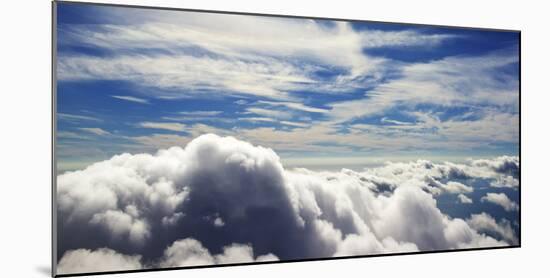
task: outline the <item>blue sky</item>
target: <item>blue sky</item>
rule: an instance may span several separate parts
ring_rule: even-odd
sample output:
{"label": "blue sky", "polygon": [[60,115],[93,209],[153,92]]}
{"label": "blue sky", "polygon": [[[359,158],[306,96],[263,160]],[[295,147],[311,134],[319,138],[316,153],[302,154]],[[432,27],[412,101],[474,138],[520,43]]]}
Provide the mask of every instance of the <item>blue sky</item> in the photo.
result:
{"label": "blue sky", "polygon": [[455,158],[506,155],[518,155],[519,115],[518,33],[394,24],[345,22],[155,10],[58,3],[57,48],[57,150],[60,169],[76,169],[123,152],[137,153],[150,152],[176,145],[182,146],[202,133],[230,135],[254,144],[272,148],[291,166],[306,166],[325,161],[334,165],[375,163],[384,160],[427,158]]}

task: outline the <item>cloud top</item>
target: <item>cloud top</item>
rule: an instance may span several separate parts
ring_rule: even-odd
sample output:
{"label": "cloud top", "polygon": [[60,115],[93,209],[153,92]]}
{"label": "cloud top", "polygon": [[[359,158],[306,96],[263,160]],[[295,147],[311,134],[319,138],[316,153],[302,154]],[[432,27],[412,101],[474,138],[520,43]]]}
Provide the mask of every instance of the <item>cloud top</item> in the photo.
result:
{"label": "cloud top", "polygon": [[[513,230],[504,222],[498,223],[487,216],[475,216],[471,220],[451,217],[439,210],[436,198],[444,193],[453,196],[461,194],[464,203],[468,203],[464,194],[473,192],[474,188],[463,183],[474,177],[496,178],[512,172],[486,163],[472,162],[468,165],[448,163],[439,164],[420,160],[408,163],[392,163],[360,172],[344,169],[338,172],[317,172],[305,169],[285,169],[276,153],[272,150],[233,138],[207,134],[194,139],[185,146],[160,150],[155,154],[122,154],[94,164],[83,170],[58,175],[58,208],[63,232],[60,238],[60,271],[88,271],[92,264],[78,264],[73,261],[96,261],[97,270],[107,269],[113,265],[103,266],[100,259],[113,257],[122,270],[139,267],[163,267],[314,258],[324,257],[454,249],[476,247],[502,246],[517,243]],[[492,201],[497,195],[488,195]]]}

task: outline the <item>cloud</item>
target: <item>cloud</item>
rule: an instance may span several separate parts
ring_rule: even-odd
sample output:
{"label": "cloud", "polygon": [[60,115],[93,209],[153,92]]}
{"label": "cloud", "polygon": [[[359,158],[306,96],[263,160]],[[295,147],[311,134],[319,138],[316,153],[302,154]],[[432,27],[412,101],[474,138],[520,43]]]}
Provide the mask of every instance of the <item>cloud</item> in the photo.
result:
{"label": "cloud", "polygon": [[[267,143],[268,138],[283,138],[288,130],[300,138],[307,138],[303,131],[288,126],[307,128],[303,123],[312,120],[289,121],[305,114],[323,122],[332,129],[324,133],[312,131],[316,136],[300,141],[311,140],[293,147],[320,149],[319,145],[337,138],[338,147],[344,151],[389,150],[449,148],[460,151],[478,147],[504,146],[497,143],[517,143],[519,122],[516,73],[503,69],[518,64],[517,50],[512,48],[476,56],[443,57],[425,62],[409,62],[392,60],[388,57],[374,56],[373,48],[395,49],[413,46],[429,49],[462,36],[419,31],[374,30],[356,27],[354,23],[313,20],[236,16],[217,14],[187,14],[184,18],[169,11],[159,11],[153,16],[134,11],[112,13],[99,8],[97,17],[109,19],[110,24],[59,24],[60,45],[85,45],[102,50],[105,56],[62,51],[58,54],[59,81],[122,80],[137,86],[144,99],[156,98],[167,99],[219,99],[244,104],[262,105],[257,118],[268,117],[285,120],[288,128],[282,128],[275,122],[268,124],[273,130],[249,131],[256,134],[264,133],[263,141],[246,140],[275,148],[279,151],[289,151]],[[166,120],[183,121],[230,121],[230,117],[213,119],[186,113],[185,117],[162,117]],[[476,115],[470,119],[444,116],[453,107],[476,110]],[[370,123],[382,123],[383,128],[360,129],[350,126],[367,117]],[[423,111],[423,115],[408,113],[418,106],[432,111]],[[240,125],[233,119],[231,126]],[[399,121],[403,117],[411,124]]]}
{"label": "cloud", "polygon": [[509,221],[505,219],[501,219],[501,221],[497,223],[495,219],[491,216],[484,212],[479,214],[473,214],[467,221],[470,226],[476,230],[480,232],[491,233],[495,233],[511,244],[518,244],[519,241]]}
{"label": "cloud", "polygon": [[[445,233],[446,225],[445,218],[437,208],[436,203],[432,196],[422,191],[416,187],[406,186],[397,188],[386,204],[383,204],[385,208],[378,219],[376,225],[378,228],[379,233],[387,235],[396,240],[404,242],[411,242],[416,244],[420,250],[429,250],[450,248],[453,243],[449,243],[445,237]],[[409,229],[403,229],[403,227],[409,227]]]}
{"label": "cloud", "polygon": [[57,266],[57,274],[71,274],[75,273],[132,270],[150,268],[182,267],[195,266],[218,264],[226,264],[260,262],[275,261],[279,260],[276,256],[270,253],[254,257],[254,252],[251,246],[244,244],[231,244],[223,247],[221,253],[213,255],[198,241],[192,238],[187,238],[175,241],[165,249],[162,256],[158,261],[147,264],[143,264],[141,255],[125,255],[108,248],[99,248],[95,250],[83,249],[68,250],[64,253]]}
{"label": "cloud", "polygon": [[389,119],[386,117],[382,117],[380,121],[382,122],[380,123],[384,123],[396,125],[409,125],[412,123],[406,122],[405,122]]}
{"label": "cloud", "polygon": [[460,194],[457,196],[460,202],[464,204],[471,204],[473,203],[472,199],[463,194]]}
{"label": "cloud", "polygon": [[276,122],[278,121],[272,118],[266,117],[247,117],[245,118],[238,118],[239,121],[257,122]]}
{"label": "cloud", "polygon": [[[470,193],[474,191],[473,187],[462,183],[474,179],[486,179],[493,181],[503,176],[493,168],[486,165],[480,165],[475,159],[465,164],[460,164],[448,162],[441,163],[437,163],[425,160],[418,160],[410,162],[391,162],[387,163],[382,167],[372,167],[358,174],[360,178],[371,182],[385,190],[392,190],[403,184],[412,184],[436,196],[443,193],[458,194]],[[498,161],[503,159],[501,156],[493,159],[487,159],[484,161]],[[466,199],[459,197],[461,199]]]}
{"label": "cloud", "polygon": [[508,181],[508,176],[510,176],[516,180],[511,182],[519,186],[519,182],[517,180],[519,177],[520,168],[519,165],[519,156],[503,156],[492,160],[485,159],[481,159],[472,161],[472,164],[477,167],[484,167],[489,168],[496,172],[505,175],[500,177]]}
{"label": "cloud", "polygon": [[[266,115],[253,117],[266,119],[264,124],[261,128],[240,127],[234,123],[235,129],[225,130],[224,134],[237,136],[253,143],[272,147],[279,152],[297,151],[315,153],[329,151],[327,143],[339,149],[332,152],[338,155],[355,153],[360,152],[366,153],[370,151],[405,152],[412,149],[431,151],[451,149],[457,151],[465,152],[480,148],[489,147],[499,142],[517,142],[517,117],[512,115],[504,117],[493,117],[472,121],[449,123],[450,121],[443,122],[427,115],[416,115],[423,119],[411,125],[397,125],[359,124],[343,125],[317,119],[301,119],[302,114],[298,111],[278,110],[255,107],[261,110],[254,111]],[[314,123],[308,126],[290,129],[281,129],[276,120],[290,121],[292,119],[300,123]],[[271,125],[266,121],[272,121]]]}
{"label": "cloud", "polygon": [[344,169],[338,172],[317,172],[301,168],[290,170],[284,169],[277,154],[272,150],[232,138],[207,134],[190,141],[184,148],[176,147],[160,150],[155,154],[122,154],[92,165],[81,171],[68,172],[58,176],[58,213],[63,236],[59,238],[59,254],[82,248],[93,250],[107,246],[115,251],[127,254],[140,254],[142,265],[154,265],[159,262],[165,266],[239,262],[272,259],[285,260],[337,256],[435,250],[508,245],[509,236],[498,232],[493,236],[479,232],[464,219],[450,217],[439,210],[434,196],[445,193],[449,183],[456,192],[468,191],[468,187],[451,183],[447,181],[487,172],[475,172],[472,166],[453,164],[437,164],[427,161],[419,161],[408,163],[392,163],[360,172]]}
{"label": "cloud", "polygon": [[[372,55],[367,49],[378,48],[404,48],[412,46],[432,47],[461,36],[444,34],[429,34],[421,31],[359,30],[351,23],[312,20],[253,17],[236,17],[218,14],[204,15],[208,20],[191,13],[183,18],[164,10],[155,16],[132,12],[123,16],[119,14],[106,17],[111,20],[125,18],[123,24],[60,24],[60,45],[79,43],[100,49],[109,55],[103,56],[61,52],[58,61],[59,81],[108,80],[123,80],[138,86],[145,98],[177,99],[188,98],[208,99],[215,98],[262,106],[255,113],[260,118],[268,117],[287,121],[287,126],[307,128],[303,123],[312,120],[289,121],[305,114],[322,121],[330,128],[324,133],[312,131],[317,136],[309,137],[297,128],[282,128],[275,122],[268,124],[265,120],[263,126],[273,126],[273,130],[250,130],[251,133],[264,135],[261,141],[243,138],[252,142],[273,147],[280,151],[290,151],[268,143],[269,138],[283,138],[289,130],[303,141],[308,140],[317,143],[297,142],[294,147],[320,150],[314,146],[336,139],[339,149],[347,151],[429,149],[439,148],[459,151],[483,147],[504,146],[498,143],[517,143],[519,122],[517,94],[518,84],[515,72],[502,69],[517,64],[517,52],[513,48],[492,52],[479,56],[456,56],[433,59],[428,62],[403,62]],[[443,116],[452,106],[475,110],[475,117],[465,118]],[[229,121],[230,117],[213,119],[185,113],[185,117],[162,117],[166,120],[183,121]],[[382,123],[383,128],[362,129],[353,127],[355,122],[371,117],[372,123]],[[409,114],[417,106],[432,110],[414,114]],[[409,124],[398,120],[405,116]],[[233,119],[231,126],[239,126]],[[397,113],[389,116],[385,113]]]}
{"label": "cloud", "polygon": [[201,243],[196,240],[192,239],[184,239],[176,241],[164,251],[164,256],[160,264],[160,267],[178,267],[183,266],[206,265],[210,265],[215,263],[214,258],[212,257],[207,249],[203,247]]}
{"label": "cloud", "polygon": [[307,123],[296,122],[290,121],[280,121],[273,118],[265,117],[244,117],[242,118],[238,118],[239,121],[245,121],[255,123],[277,123],[283,125],[302,128],[311,126]]}
{"label": "cloud", "polygon": [[61,120],[72,121],[70,122],[81,121],[94,121],[98,122],[103,120],[94,117],[88,116],[78,115],[63,113],[56,113],[56,115],[57,119]]}
{"label": "cloud", "polygon": [[214,223],[213,221],[214,226],[218,227],[222,227],[226,224],[223,221],[223,219],[219,217],[218,217],[214,219]]}
{"label": "cloud", "polygon": [[280,121],[281,124],[286,125],[297,127],[301,127],[301,128],[310,126],[310,124],[297,122],[285,121]]}
{"label": "cloud", "polygon": [[248,263],[258,261],[269,261],[278,260],[278,258],[272,254],[267,254],[259,256],[254,260],[253,251],[250,246],[241,244],[233,244],[223,247],[223,251],[221,254],[213,255],[197,240],[190,238],[179,240],[177,240],[164,251],[163,257],[160,263],[160,267],[176,267],[217,264]]}
{"label": "cloud", "polygon": [[167,226],[171,226],[176,225],[179,220],[186,215],[182,214],[184,213],[178,212],[170,216],[164,216],[161,221],[162,225]]}
{"label": "cloud", "polygon": [[518,188],[519,186],[519,180],[510,175],[506,175],[504,176],[500,176],[495,180],[490,183],[490,186],[495,187],[501,187],[514,188]]}
{"label": "cloud", "polygon": [[[252,95],[281,100],[290,99],[289,92],[307,89],[316,92],[348,91],[352,88],[357,88],[370,79],[378,79],[381,65],[385,64],[385,59],[366,55],[364,49],[383,47],[434,46],[445,40],[453,39],[457,36],[441,34],[428,34],[412,31],[393,31],[355,30],[351,23],[339,22],[326,25],[324,21],[250,16],[236,16],[219,14],[198,14],[188,13],[184,18],[169,11],[157,11],[155,16],[146,15],[133,11],[127,11],[122,14],[113,15],[108,18],[125,18],[125,25],[117,24],[72,25],[60,24],[59,29],[61,45],[77,43],[118,53],[131,53],[134,49],[138,54],[117,55],[113,57],[104,58],[82,55],[65,55],[61,52],[58,58],[58,77],[62,80],[125,80],[151,87],[172,91],[154,97],[181,97],[198,96],[198,92],[222,92],[230,94]],[[315,75],[330,68],[339,69],[342,73],[332,79],[336,82],[325,82]],[[144,49],[165,49],[165,53],[147,53]],[[103,13],[112,13],[98,9]]]}
{"label": "cloud", "polygon": [[291,119],[293,114],[291,112],[285,111],[268,109],[255,107],[250,107],[252,108],[247,108],[245,113],[250,114],[255,114],[261,116],[263,116],[276,119],[287,119],[285,120]]}
{"label": "cloud", "polygon": [[131,96],[126,96],[112,95],[111,97],[127,101],[143,104],[149,104],[149,101],[145,99]]}
{"label": "cloud", "polygon": [[466,193],[470,193],[473,192],[473,188],[471,186],[467,186],[459,182],[451,181],[450,181],[442,187],[442,188],[448,192],[456,194]]}
{"label": "cloud", "polygon": [[[59,250],[75,249],[80,246],[81,234],[94,233],[93,239],[99,240],[92,248],[126,246],[134,252],[138,252],[146,244],[146,240],[154,236],[154,229],[159,225],[160,218],[174,216],[176,208],[185,200],[188,190],[175,185],[173,181],[177,165],[173,159],[158,160],[153,156],[146,154],[133,156],[129,154],[122,154],[103,162],[96,163],[88,167],[83,171],[68,172],[59,176],[57,180],[58,214],[65,226],[64,231],[69,234],[63,233],[66,247]],[[167,151],[159,151],[158,156],[168,155]],[[177,152],[169,155],[177,155]]]}
{"label": "cloud", "polygon": [[60,131],[56,133],[56,137],[58,138],[69,139],[85,139],[83,140],[90,139],[90,137],[89,136],[81,135],[83,134],[67,131]]}
{"label": "cloud", "polygon": [[141,269],[142,267],[140,260],[142,256],[138,255],[126,255],[118,253],[116,251],[106,248],[101,248],[93,251],[88,249],[81,249],[66,251],[57,266],[57,274],[72,274],[88,272],[118,271],[123,270],[132,270]]}
{"label": "cloud", "polygon": [[307,123],[288,121],[280,121],[273,118],[265,117],[244,117],[242,118],[238,118],[239,121],[245,121],[255,123],[277,123],[285,126],[289,126],[303,128],[308,127],[311,125]]}
{"label": "cloud", "polygon": [[92,225],[99,225],[104,227],[115,240],[125,236],[134,244],[141,245],[150,235],[149,228],[147,222],[138,218],[137,208],[133,207],[130,205],[125,209],[131,212],[125,212],[117,210],[108,210],[104,212],[94,214],[89,223]]}
{"label": "cloud", "polygon": [[[188,135],[158,133],[156,133],[145,135],[129,137],[125,137],[125,139],[138,143],[139,150],[144,150],[154,152],[159,149],[167,149],[176,146],[184,146],[192,140],[192,139],[204,134],[213,133],[224,135],[229,135],[230,131],[208,125],[195,123],[191,124],[185,124],[185,131]],[[223,119],[217,118],[211,118],[217,121],[223,121]],[[258,119],[250,119],[253,121],[260,121],[264,120],[260,118]],[[180,128],[177,126],[169,126],[171,127]],[[156,124],[153,124],[157,127],[161,127]]]}
{"label": "cloud", "polygon": [[110,135],[111,133],[100,128],[78,128],[81,130],[90,133],[100,136]]}
{"label": "cloud", "polygon": [[328,109],[323,109],[315,107],[307,106],[301,103],[297,102],[284,102],[264,101],[260,101],[257,103],[266,104],[272,106],[283,106],[292,109],[306,112],[315,113],[326,113],[331,111]]}
{"label": "cloud", "polygon": [[488,193],[483,197],[482,196],[481,201],[493,203],[502,207],[507,211],[515,211],[519,210],[519,205],[511,200],[510,200],[506,194],[502,193]]}
{"label": "cloud", "polygon": [[[253,251],[251,247],[247,245],[237,244],[233,244],[223,248],[223,253],[215,256],[215,259],[218,264],[243,263],[250,262],[254,262],[255,260],[253,256]],[[272,254],[267,254],[259,256],[261,261],[271,261],[278,260],[278,258]]]}
{"label": "cloud", "polygon": [[174,131],[184,131],[185,127],[186,127],[184,124],[171,122],[142,122],[138,124],[141,127],[155,129],[160,129]]}
{"label": "cloud", "polygon": [[185,146],[192,139],[188,138],[190,137],[173,134],[163,134],[153,133],[155,134],[139,136],[128,138],[144,146],[145,148],[155,150],[163,148],[169,148],[173,146]]}
{"label": "cloud", "polygon": [[178,114],[187,116],[204,117],[212,116],[216,116],[224,112],[222,111],[187,111],[183,112],[179,112]]}
{"label": "cloud", "polygon": [[275,99],[289,99],[287,91],[298,89],[303,84],[312,83],[311,79],[303,74],[304,69],[296,68],[282,61],[266,58],[256,61],[241,61],[233,59],[211,58],[204,58],[187,55],[177,55],[135,56],[129,55],[105,58],[86,56],[68,57],[60,55],[59,60],[59,80],[123,80],[139,84],[148,88],[160,89],[148,96],[159,98],[168,99],[190,97],[203,97],[209,93],[218,95],[220,91],[230,95],[251,95]]}
{"label": "cloud", "polygon": [[[511,48],[509,51],[497,52],[481,57],[449,57],[425,63],[417,63],[406,65],[401,69],[402,77],[388,82],[379,84],[373,89],[365,93],[365,98],[332,103],[327,106],[333,107],[330,114],[334,121],[344,122],[363,117],[382,114],[389,109],[397,107],[412,107],[422,104],[430,104],[438,107],[484,105],[489,104],[498,107],[505,107],[509,111],[513,111],[512,115],[517,119],[518,101],[517,97],[519,82],[516,74],[510,74],[503,80],[501,68],[518,62],[517,50]],[[501,96],[495,99],[495,94]]]}
{"label": "cloud", "polygon": [[349,234],[338,247],[334,257],[345,256],[357,256],[376,253],[402,253],[418,251],[418,247],[413,243],[400,243],[391,238],[387,238],[379,242],[373,238],[373,235],[361,236],[354,234]]}

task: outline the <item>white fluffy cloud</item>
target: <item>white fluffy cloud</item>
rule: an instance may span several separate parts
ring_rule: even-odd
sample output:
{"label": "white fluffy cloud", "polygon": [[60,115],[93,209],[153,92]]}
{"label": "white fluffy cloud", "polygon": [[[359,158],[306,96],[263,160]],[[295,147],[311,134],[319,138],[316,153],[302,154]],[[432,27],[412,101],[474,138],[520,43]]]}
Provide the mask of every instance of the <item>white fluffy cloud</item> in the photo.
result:
{"label": "white fluffy cloud", "polygon": [[201,243],[193,239],[183,239],[175,242],[165,250],[164,254],[164,258],[160,265],[162,267],[194,266],[195,265],[205,265],[214,264],[214,260],[207,249],[203,247]]}
{"label": "white fluffy cloud", "polygon": [[[280,259],[271,253],[255,256],[251,245],[241,244],[233,244],[223,247],[223,252],[219,254],[213,255],[198,241],[192,238],[185,239],[177,240],[165,249],[162,256],[159,261],[147,265],[147,267],[180,267],[219,264],[225,264],[259,262],[275,261]],[[131,270],[144,268],[141,255],[125,255],[108,248],[100,248],[96,250],[83,249],[69,250],[65,252],[58,264],[57,273],[62,274],[124,270]]]}
{"label": "white fluffy cloud", "polygon": [[518,239],[514,231],[511,226],[510,222],[503,218],[499,223],[491,216],[486,213],[472,215],[467,221],[470,226],[476,230],[480,232],[484,232],[495,233],[499,235],[507,241],[513,244],[518,244]]}
{"label": "white fluffy cloud", "polygon": [[404,184],[412,184],[434,195],[446,193],[455,194],[463,194],[473,192],[474,188],[456,180],[487,179],[494,181],[502,178],[506,175],[497,169],[488,165],[484,162],[490,161],[497,164],[500,161],[511,159],[511,157],[504,156],[489,160],[472,160],[465,164],[461,164],[448,162],[440,163],[436,163],[424,160],[420,160],[409,162],[390,162],[381,167],[370,168],[360,173],[352,172],[356,177],[387,189],[392,189]]}
{"label": "white fluffy cloud", "polygon": [[480,167],[486,167],[490,168],[499,173],[508,174],[516,176],[519,172],[519,163],[520,165],[519,157],[515,156],[502,156],[496,159],[484,159],[474,160],[472,163],[473,166]]}
{"label": "white fluffy cloud", "polygon": [[504,176],[500,176],[495,180],[493,181],[489,184],[493,187],[500,187],[515,188],[519,187],[519,181],[518,179],[513,177],[514,176],[506,175],[502,175]]}
{"label": "white fluffy cloud", "polygon": [[221,254],[213,255],[197,240],[190,238],[179,240],[177,240],[164,251],[163,257],[159,265],[161,267],[177,267],[216,264],[247,263],[257,261],[266,261],[279,260],[274,254],[266,254],[254,258],[252,247],[248,245],[238,244],[234,244],[223,247],[223,251]]}
{"label": "white fluffy cloud", "polygon": [[463,194],[459,194],[458,197],[459,201],[464,204],[469,204],[473,203],[472,199]]}
{"label": "white fluffy cloud", "polygon": [[499,168],[448,163],[438,164],[421,160],[409,163],[392,163],[360,172],[344,169],[338,172],[316,172],[305,169],[285,170],[274,150],[253,145],[233,138],[207,134],[194,139],[184,147],[175,147],[158,151],[155,155],[143,154],[122,154],[79,171],[65,173],[58,177],[58,209],[64,232],[60,239],[61,253],[80,248],[96,249],[106,246],[130,254],[139,253],[145,266],[161,261],[162,266],[198,265],[218,263],[245,262],[279,259],[283,260],[321,257],[450,249],[514,244],[511,230],[494,234],[484,233],[478,220],[467,221],[447,216],[439,210],[434,196],[441,194],[459,194],[472,192],[473,188],[453,180],[466,180],[474,177],[495,178],[501,174]]}
{"label": "white fluffy cloud", "polygon": [[104,212],[94,214],[89,223],[93,225],[100,225],[106,228],[115,239],[126,235],[130,242],[137,244],[142,244],[150,235],[148,224],[143,220],[137,219],[137,216],[117,210],[108,210]]}
{"label": "white fluffy cloud", "polygon": [[184,151],[176,147],[175,149],[161,151],[155,156],[144,154],[135,155],[125,154],[116,156],[109,160],[91,165],[86,170],[73,172],[58,176],[57,184],[58,204],[59,215],[69,227],[77,227],[82,226],[102,228],[113,241],[127,240],[138,245],[142,245],[144,240],[150,236],[151,219],[172,215],[188,194],[186,190],[174,184],[181,166],[176,157]]}
{"label": "white fluffy cloud", "polygon": [[451,181],[450,181],[442,187],[444,188],[443,189],[451,193],[459,194],[462,193],[469,193],[473,192],[473,188],[471,186],[467,186],[459,182]]}
{"label": "white fluffy cloud", "polygon": [[510,200],[506,194],[502,193],[488,193],[483,197],[480,200],[492,203],[493,203],[502,207],[507,211],[516,211],[519,209],[519,205],[511,200]]}
{"label": "white fluffy cloud", "polygon": [[141,269],[142,265],[140,261],[141,257],[140,255],[126,255],[120,254],[113,250],[106,248],[102,248],[93,251],[86,249],[69,250],[64,255],[57,265],[57,274],[65,274],[89,272],[115,271],[120,270],[130,270]]}

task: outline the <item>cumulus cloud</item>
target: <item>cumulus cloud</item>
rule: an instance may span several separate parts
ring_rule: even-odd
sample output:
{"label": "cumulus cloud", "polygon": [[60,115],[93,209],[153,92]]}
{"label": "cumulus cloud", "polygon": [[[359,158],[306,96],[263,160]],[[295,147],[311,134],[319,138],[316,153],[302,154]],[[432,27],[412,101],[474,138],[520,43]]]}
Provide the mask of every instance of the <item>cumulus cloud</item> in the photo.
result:
{"label": "cumulus cloud", "polygon": [[126,255],[118,253],[111,249],[105,248],[101,248],[96,250],[83,249],[71,250],[66,252],[57,265],[57,274],[65,274],[89,272],[115,271],[120,270],[130,270],[141,269],[142,265],[140,261],[141,257],[140,255]]}
{"label": "cumulus cloud", "polygon": [[480,200],[492,203],[493,203],[502,207],[507,211],[516,211],[519,209],[519,205],[511,200],[510,200],[506,194],[502,193],[488,193],[483,197]]}
{"label": "cumulus cloud", "polygon": [[107,246],[120,253],[141,255],[141,265],[166,267],[172,266],[314,258],[338,256],[454,249],[514,244],[509,233],[485,233],[479,220],[468,221],[446,215],[439,209],[435,198],[442,194],[460,194],[472,192],[473,188],[463,183],[474,177],[495,178],[503,172],[491,166],[475,167],[471,164],[435,163],[423,160],[406,163],[392,163],[358,172],[346,169],[336,172],[317,172],[301,168],[290,170],[284,169],[279,157],[273,150],[228,137],[207,134],[199,137],[186,144],[159,151],[155,154],[122,154],[94,164],[83,170],[64,173],[58,177],[58,211],[62,237],[58,240],[60,255],[84,248],[93,250]]}
{"label": "cumulus cloud", "polygon": [[162,225],[167,226],[175,225],[179,220],[180,218],[184,217],[184,214],[180,212],[177,212],[170,216],[164,216],[162,219]]}
{"label": "cumulus cloud", "polygon": [[94,214],[89,223],[93,225],[102,225],[115,239],[123,235],[127,236],[130,242],[138,244],[142,244],[145,239],[150,236],[148,225],[145,221],[138,219],[132,215],[118,210],[108,210],[104,212]]}
{"label": "cumulus cloud", "polygon": [[223,251],[221,254],[213,255],[197,240],[190,238],[179,240],[177,240],[164,251],[163,257],[159,265],[161,267],[177,267],[216,264],[247,263],[248,262],[261,261],[278,260],[278,258],[272,254],[267,254],[259,256],[254,260],[253,251],[250,246],[241,244],[234,244],[223,247]]}
{"label": "cumulus cloud", "polygon": [[[58,204],[58,211],[67,232],[76,233],[65,238],[70,246],[78,246],[80,232],[89,230],[99,233],[93,238],[104,237],[109,240],[102,243],[125,244],[143,246],[144,240],[150,236],[152,229],[162,217],[173,217],[176,209],[183,201],[187,194],[187,190],[173,183],[178,175],[180,165],[177,161],[178,148],[171,151],[165,150],[159,152],[156,157],[148,154],[131,155],[127,154],[118,155],[109,160],[94,164],[82,171],[71,172],[58,176],[57,184]],[[96,248],[104,245],[97,245]]]}
{"label": "cumulus cloud", "polygon": [[479,167],[487,167],[499,173],[510,175],[515,178],[518,178],[520,169],[519,164],[519,156],[502,156],[491,160],[487,159],[473,160],[472,165]]}
{"label": "cumulus cloud", "polygon": [[475,179],[486,179],[495,180],[501,177],[501,174],[488,167],[474,166],[471,162],[467,164],[460,164],[448,162],[440,163],[436,163],[425,160],[419,160],[410,162],[391,162],[387,163],[382,167],[377,167],[366,169],[362,172],[358,172],[348,171],[348,174],[365,181],[372,183],[372,187],[380,191],[392,191],[401,185],[406,184],[414,185],[435,196],[442,194],[462,194],[474,192],[474,188],[463,183]]}
{"label": "cumulus cloud", "polygon": [[495,187],[500,187],[515,188],[519,187],[519,181],[518,179],[513,177],[514,176],[506,175],[502,175],[504,176],[499,176],[497,179],[493,180],[490,184],[490,186]]}
{"label": "cumulus cloud", "polygon": [[470,226],[476,230],[480,232],[491,233],[495,233],[511,244],[518,244],[518,239],[509,221],[505,219],[501,219],[498,223],[493,217],[488,214],[483,212],[484,213],[476,214],[472,215],[467,221]]}
{"label": "cumulus cloud", "polygon": [[469,204],[473,203],[472,199],[463,194],[459,194],[458,197],[459,201],[464,204]]}
{"label": "cumulus cloud", "polygon": [[218,218],[215,218],[213,222],[214,226],[219,227],[221,227],[225,225],[225,224],[221,218],[220,217],[216,217]]}
{"label": "cumulus cloud", "polygon": [[203,247],[201,243],[193,239],[186,239],[177,241],[167,248],[164,253],[164,258],[160,265],[162,267],[171,267],[184,266],[203,265],[214,264],[214,260],[207,249]]}
{"label": "cumulus cloud", "polygon": [[450,181],[442,187],[444,188],[443,189],[451,193],[459,194],[462,193],[469,193],[473,192],[473,188],[471,186],[467,186],[459,182],[451,181]]}

